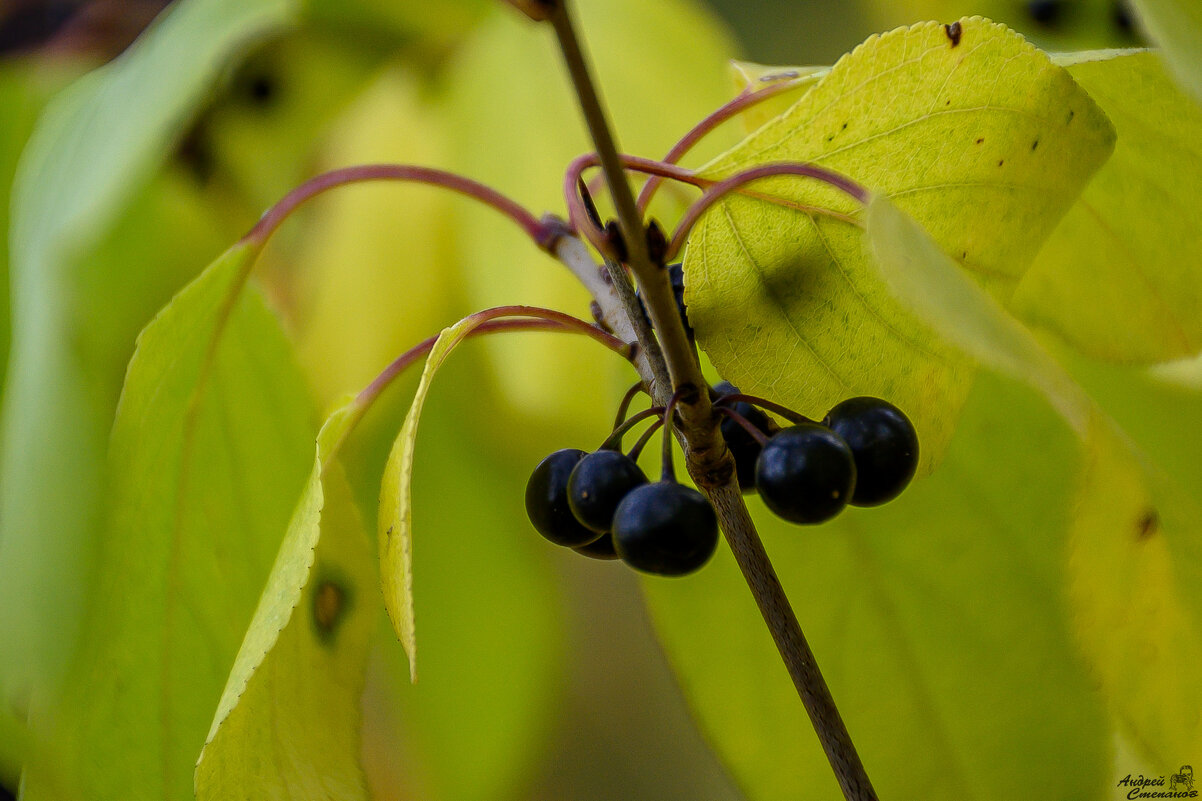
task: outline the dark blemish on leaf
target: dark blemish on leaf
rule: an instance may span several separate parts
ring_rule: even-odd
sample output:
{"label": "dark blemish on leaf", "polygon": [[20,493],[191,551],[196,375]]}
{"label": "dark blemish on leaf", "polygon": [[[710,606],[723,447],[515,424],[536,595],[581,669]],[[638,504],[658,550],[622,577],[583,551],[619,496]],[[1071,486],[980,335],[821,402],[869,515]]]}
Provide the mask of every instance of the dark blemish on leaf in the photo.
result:
{"label": "dark blemish on leaf", "polygon": [[945,104],[945,106],[950,106],[952,101],[950,100],[952,99],[948,99]]}
{"label": "dark blemish on leaf", "polygon": [[1035,139],[1037,140],[1034,140],[1031,146],[1031,151],[1035,151],[1037,148],[1039,143],[1039,139]]}
{"label": "dark blemish on leaf", "polygon": [[953,23],[944,25],[945,34],[951,42],[951,47],[954,48],[960,44],[962,33],[961,22],[957,21]]}
{"label": "dark blemish on leaf", "polygon": [[848,127],[848,123],[846,122],[845,121],[842,125],[841,129],[844,130]]}
{"label": "dark blemish on leaf", "polygon": [[984,138],[978,138],[975,143],[978,145],[982,144],[984,142]]}
{"label": "dark blemish on leaf", "polygon": [[1146,541],[1159,532],[1159,517],[1156,509],[1148,508],[1140,517],[1136,523],[1136,537],[1138,541]]}
{"label": "dark blemish on leaf", "polygon": [[966,260],[967,258],[967,251],[963,251],[961,256],[962,260]]}
{"label": "dark blemish on leaf", "polygon": [[1067,123],[1065,124],[1070,124],[1073,120],[1075,115],[1075,111],[1071,109],[1070,110],[1068,116]]}
{"label": "dark blemish on leaf", "polygon": [[998,161],[998,165],[999,167],[1003,166],[1004,162],[1004,160],[1000,160]]}
{"label": "dark blemish on leaf", "polygon": [[834,134],[831,134],[826,137],[826,142],[830,142],[834,139]]}
{"label": "dark blemish on leaf", "polygon": [[391,525],[387,530],[385,535],[386,539],[390,539],[393,533],[393,528]]}
{"label": "dark blemish on leaf", "polygon": [[336,635],[339,626],[349,608],[348,594],[342,585],[328,578],[320,581],[312,594],[311,612],[314,629],[319,639],[325,644],[330,644]]}

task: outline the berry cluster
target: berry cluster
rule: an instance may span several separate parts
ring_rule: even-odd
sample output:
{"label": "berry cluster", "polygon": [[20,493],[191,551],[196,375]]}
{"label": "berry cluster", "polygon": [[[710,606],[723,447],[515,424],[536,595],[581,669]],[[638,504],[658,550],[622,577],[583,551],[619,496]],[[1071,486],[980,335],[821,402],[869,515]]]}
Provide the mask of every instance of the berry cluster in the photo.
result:
{"label": "berry cluster", "polygon": [[[678,576],[694,572],[708,562],[717,546],[718,528],[715,512],[701,493],[676,481],[671,462],[670,408],[654,407],[623,420],[636,386],[624,400],[613,432],[596,452],[565,448],[549,455],[534,470],[526,487],[525,504],[531,523],[546,539],[596,559],[621,559],[636,570],[657,575]],[[828,521],[848,505],[875,506],[895,498],[911,480],[917,467],[918,443],[914,428],[906,416],[892,404],[876,398],[856,397],[837,404],[819,424],[765,400],[741,394],[725,381],[711,389],[715,407],[724,415],[720,431],[734,459],[739,486],[745,492],[758,491],[770,510],[793,523],[810,524]],[[652,484],[636,462],[643,447],[659,426],[663,428],[663,477]],[[657,419],[629,453],[622,451],[622,436],[649,416]],[[795,424],[782,429],[764,410],[778,412]]]}
{"label": "berry cluster", "polygon": [[[600,449],[590,453],[575,449],[559,450],[544,459],[533,472],[527,484],[525,500],[528,515],[535,528],[551,542],[569,547],[584,555],[604,559],[620,558],[628,565],[643,572],[669,577],[690,574],[706,564],[717,547],[718,527],[715,512],[701,493],[676,481],[671,463],[669,426],[664,426],[664,464],[662,480],[650,484],[636,460],[649,435],[671,415],[665,409],[654,407],[618,425]],[[629,454],[621,451],[621,438],[630,426],[652,415],[662,415]]]}
{"label": "berry cluster", "polygon": [[[792,523],[813,524],[830,520],[849,504],[859,506],[877,506],[897,497],[914,476],[918,461],[918,439],[912,423],[898,408],[880,398],[856,397],[839,402],[819,423],[768,402],[739,394],[728,384],[714,388],[719,396],[714,405],[726,415],[722,430],[736,463],[740,486],[745,491],[757,490],[770,510]],[[780,430],[755,404],[780,412],[795,424]]]}

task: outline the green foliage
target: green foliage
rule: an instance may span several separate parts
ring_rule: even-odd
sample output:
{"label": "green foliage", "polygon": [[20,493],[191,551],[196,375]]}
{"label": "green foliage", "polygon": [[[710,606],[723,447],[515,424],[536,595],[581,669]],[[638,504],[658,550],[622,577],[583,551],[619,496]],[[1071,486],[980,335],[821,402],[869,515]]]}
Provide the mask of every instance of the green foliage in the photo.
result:
{"label": "green foliage", "polygon": [[86,600],[88,615],[82,643],[53,716],[54,759],[32,763],[26,772],[24,797],[185,797],[191,792],[193,767],[235,656],[258,600],[305,471],[309,404],[277,322],[254,293],[240,292],[258,248],[240,245],[227,252],[177,297],[140,335],[109,442],[106,529],[95,558],[97,578]]}
{"label": "green foliage", "polygon": [[1202,348],[1202,292],[1192,260],[1181,255],[1202,252],[1202,208],[1195,201],[1195,188],[1202,180],[1202,109],[1174,86],[1155,54],[1123,51],[1088,54],[1059,60],[1113,121],[1118,135],[1115,150],[1057,228],[1016,291],[1013,307],[1023,319],[1052,329],[1091,357],[1123,362],[1146,362],[1188,357]]}
{"label": "green foliage", "polygon": [[[706,168],[716,176],[774,161],[817,161],[895,199],[996,296],[1007,298],[1043,242],[1112,146],[1113,132],[1102,113],[1066,73],[1015,34],[983,20],[962,20],[957,44],[941,24],[926,24],[871,39],[845,58],[791,108]],[[972,368],[893,301],[863,249],[861,231],[846,220],[733,196],[708,213],[693,233],[685,260],[686,303],[700,343],[720,373],[748,392],[765,395],[816,418],[841,399],[860,394],[889,398],[916,423],[928,470],[952,438],[956,410],[969,390]],[[851,213],[855,203],[827,188],[817,189],[792,177],[761,182],[764,191],[793,201]]]}
{"label": "green foliage", "polygon": [[[1038,399],[986,373],[971,392],[945,459],[930,478],[919,480],[894,503],[875,509],[851,509],[821,528],[801,529],[780,522],[753,501],[757,526],[881,798],[1012,799],[1026,796],[1033,785],[1056,798],[1099,798],[1107,771],[1109,746],[1105,714],[1077,654],[1063,599],[1063,533],[1073,481],[1063,467],[1075,457],[1072,436]],[[730,554],[723,548],[713,563],[686,582],[646,581],[645,588],[664,645],[704,728],[750,799],[831,799],[839,796],[835,781]]]}
{"label": "green foliage", "polygon": [[[504,6],[471,0],[442,4],[308,3],[298,30],[242,60],[256,40],[294,18],[287,1],[183,0],[126,54],[53,101],[24,154],[12,205],[12,359],[5,392],[0,531],[1,779],[23,762],[22,798],[431,798],[588,797],[595,788],[543,787],[560,753],[589,753],[596,774],[681,776],[675,741],[653,754],[626,754],[627,731],[576,742],[562,709],[599,692],[566,667],[571,600],[604,565],[565,568],[522,519],[521,480],[550,448],[599,443],[621,380],[592,346],[539,336],[448,356],[476,322],[445,328],[421,375],[374,406],[336,400],[315,445],[310,411],[362,386],[401,349],[475,307],[521,301],[586,313],[587,294],[494,213],[423,188],[346,189],[314,203],[267,248],[247,240],[222,253],[133,337],[179,285],[286,188],[319,168],[386,159],[448,166],[493,185],[536,211],[561,209],[561,169],[588,146],[549,34]],[[832,68],[806,68],[798,87],[745,114],[743,143],[725,129],[700,149],[711,178],[780,159],[815,161],[869,188],[867,208],[813,180],[774,178],[753,187],[787,202],[731,196],[702,218],[686,249],[688,315],[721,376],[815,416],[852,393],[892,399],[918,422],[928,475],[886,508],[851,509],[826,526],[798,531],[749,499],[766,545],[882,798],[1098,798],[1112,790],[1112,772],[1174,770],[1201,747],[1202,477],[1193,430],[1201,410],[1198,181],[1202,180],[1193,7],[1148,1],[1140,7],[1176,71],[1146,51],[1107,51],[1049,57],[1006,28],[979,18],[923,24],[870,39]],[[690,579],[641,583],[661,644],[710,742],[749,799],[836,798],[834,778],[728,549]],[[580,17],[625,151],[654,157],[730,94],[728,37],[688,1],[581,0]],[[1041,42],[1125,45],[1097,0]],[[216,166],[160,169],[187,126]],[[669,184],[652,209],[670,223],[690,197]],[[360,512],[378,504],[379,579]],[[783,69],[742,63],[735,76],[740,91]],[[652,778],[623,797],[686,797],[694,788],[656,787]],[[1004,7],[912,0],[939,16]],[[422,681],[413,685],[414,609],[422,610]],[[247,79],[276,81],[268,103],[247,103]],[[0,96],[36,106],[25,85],[0,82]],[[0,144],[0,175],[22,133]]]}
{"label": "green foliage", "polygon": [[368,797],[359,761],[361,716],[359,707],[371,633],[374,629],[376,593],[370,544],[340,466],[329,459],[349,417],[340,409],[319,433],[319,453],[233,668],[196,771],[196,798],[223,798],[250,793],[257,798],[290,799],[364,799]]}
{"label": "green foliage", "polygon": [[1185,89],[1191,93],[1197,101],[1202,102],[1202,7],[1189,0],[1131,0],[1153,41],[1163,48],[1164,57]]}
{"label": "green foliage", "polygon": [[[59,680],[79,628],[90,557],[104,512],[102,481],[105,437],[112,417],[115,394],[107,391],[116,377],[103,374],[88,347],[89,322],[106,316],[104,298],[80,294],[80,283],[99,265],[93,260],[98,240],[162,157],[169,140],[227,62],[264,31],[281,24],[289,7],[281,0],[262,0],[252,3],[215,1],[187,3],[165,18],[121,58],[73,84],[47,108],[24,153],[14,186],[10,251],[13,342],[5,393],[0,493],[4,511],[0,530],[0,631],[7,644],[0,666],[6,696],[24,706]],[[126,359],[134,331],[165,300],[152,276],[154,263],[140,260],[133,264],[108,262],[107,286],[125,286],[122,312],[131,312],[135,325],[119,351]]]}

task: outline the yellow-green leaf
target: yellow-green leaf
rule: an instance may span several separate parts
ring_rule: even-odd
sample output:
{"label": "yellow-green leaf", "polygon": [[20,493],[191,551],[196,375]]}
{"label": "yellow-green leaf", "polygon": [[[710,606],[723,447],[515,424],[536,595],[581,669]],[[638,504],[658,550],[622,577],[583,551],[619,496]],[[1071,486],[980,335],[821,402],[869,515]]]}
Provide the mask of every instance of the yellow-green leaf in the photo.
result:
{"label": "yellow-green leaf", "polygon": [[1183,87],[1192,94],[1196,102],[1202,102],[1202,6],[1194,0],[1131,0],[1141,20],[1155,42],[1162,47],[1164,56]]}
{"label": "yellow-green leaf", "polygon": [[1174,496],[1170,480],[1155,475],[1105,419],[1093,420],[1084,447],[1084,468],[1069,529],[1067,576],[1076,632],[1119,724],[1141,753],[1159,769],[1169,772],[1202,747],[1202,631],[1197,606],[1190,607],[1186,582],[1199,579],[1198,544],[1202,539],[1198,507]]}
{"label": "yellow-green leaf", "polygon": [[106,535],[96,556],[97,577],[87,596],[86,633],[51,721],[54,728],[39,745],[45,747],[26,771],[24,797],[31,799],[69,797],[182,799],[192,797],[194,768],[240,644],[250,622],[312,458],[308,397],[277,321],[255,292],[241,291],[258,248],[240,244],[229,250],[187,287],[143,330],[130,365],[109,444]]}
{"label": "yellow-green leaf", "polygon": [[[564,690],[570,675],[568,636],[573,594],[557,561],[576,559],[534,533],[524,512],[522,486],[541,456],[565,444],[588,445],[579,433],[566,442],[534,425],[504,442],[489,430],[497,424],[489,412],[501,401],[487,375],[485,354],[479,345],[460,348],[439,373],[434,398],[424,407],[412,495],[417,533],[415,572],[420,632],[420,681],[412,686],[406,656],[383,609],[365,701],[365,759],[377,796],[465,801],[520,795],[541,766],[547,736],[561,719]],[[381,477],[395,434],[419,377],[416,373],[383,397],[349,447],[346,462],[361,486],[361,504],[379,500]]]}
{"label": "yellow-green leaf", "polygon": [[[748,499],[759,531],[880,798],[932,801],[1013,801],[1038,795],[1060,799],[1107,799],[1111,741],[1104,707],[1076,647],[1064,590],[1065,529],[1077,450],[1073,436],[1037,395],[985,371],[974,385],[948,453],[936,472],[884,507],[848,510],[826,525],[800,529],[772,516],[757,498]],[[842,797],[810,723],[735,562],[724,547],[707,567],[686,581],[644,580],[644,589],[665,648],[702,725],[747,797],[755,801],[833,801]]]}
{"label": "yellow-green leaf", "polygon": [[[943,250],[999,298],[1008,296],[1045,239],[1113,146],[1113,130],[1101,111],[1062,69],[1012,31],[979,18],[959,20],[957,29],[930,22],[870,39],[842,60],[794,106],[708,167],[709,174],[723,175],[771,161],[810,161],[835,170],[888,197],[919,221]],[[721,374],[748,392],[765,395],[814,417],[849,395],[866,394],[890,398],[915,421],[929,467],[944,449],[971,381],[972,366],[892,298],[863,250],[861,229],[843,220],[733,196],[706,214],[691,236],[685,262],[687,306],[699,340]],[[772,178],[756,188],[799,202],[856,214],[855,202],[813,181]]]}
{"label": "yellow-green leaf", "polygon": [[755,92],[783,82],[793,82],[795,87],[771,98],[760,102],[749,108],[740,115],[743,128],[748,134],[783,113],[807,91],[830,71],[829,66],[773,66],[741,61],[732,61],[731,67],[736,87],[740,92]]}
{"label": "yellow-green leaf", "polygon": [[[267,31],[284,25],[294,5],[288,0],[191,0],[175,4],[119,57],[69,86],[47,106],[24,152],[13,187],[11,242],[12,346],[5,393],[0,478],[0,637],[11,646],[0,650],[0,668],[7,693],[24,696],[61,680],[83,617],[83,591],[103,516],[104,449],[116,395],[135,332],[166,298],[155,281],[163,265],[140,260],[97,264],[95,248],[169,150],[189,115],[227,65]],[[97,281],[105,265],[117,268],[104,275],[109,287],[121,287],[121,310],[135,309],[135,317],[122,320],[121,351],[95,359],[91,325],[115,316],[106,303],[113,295],[87,292],[87,280]]]}
{"label": "yellow-green leaf", "polygon": [[385,605],[394,629],[408,656],[411,680],[416,681],[416,654],[415,621],[413,597],[411,484],[418,422],[434,376],[450,353],[482,320],[469,317],[442,331],[427,357],[415,395],[391,450],[382,480],[378,519],[378,530],[381,579]]}
{"label": "yellow-green leaf", "polygon": [[375,627],[377,605],[372,549],[339,465],[329,457],[354,411],[346,406],[330,417],[318,438],[318,455],[233,668],[195,773],[196,795],[202,801],[250,796],[267,799],[325,799],[341,801],[368,798],[360,764],[361,697],[370,636]]}
{"label": "yellow-green leaf", "polygon": [[[868,235],[883,273],[898,296],[945,336],[981,362],[1030,384],[1068,421],[1078,438],[1079,464],[1065,465],[1063,472],[1080,476],[1067,527],[1068,574],[1074,626],[1117,720],[1143,754],[1165,770],[1181,755],[1202,746],[1202,724],[1196,711],[1202,707],[1202,639],[1200,635],[1198,593],[1187,586],[1202,575],[1202,517],[1195,502],[1150,463],[1031,334],[968,280],[916,225],[882,198],[874,198],[867,211]],[[1155,643],[1172,642],[1174,647],[1162,651]]]}
{"label": "yellow-green leaf", "polygon": [[1114,154],[1100,170],[1054,232],[1018,288],[1012,305],[1016,313],[1026,321],[1051,328],[1089,356],[1120,362],[1160,361],[1188,356],[1202,348],[1202,209],[1196,191],[1202,183],[1202,108],[1176,87],[1153,52],[1112,51],[1092,54],[1074,54],[1065,65],[1078,83],[1098,102],[1115,125],[1118,137]]}
{"label": "yellow-green leaf", "polygon": [[916,223],[879,194],[871,199],[866,212],[867,234],[873,255],[892,292],[942,336],[976,360],[1027,383],[1039,391],[1079,434],[1084,436],[1091,412],[1089,399],[1055,361],[1038,345],[1031,333],[961,271]]}

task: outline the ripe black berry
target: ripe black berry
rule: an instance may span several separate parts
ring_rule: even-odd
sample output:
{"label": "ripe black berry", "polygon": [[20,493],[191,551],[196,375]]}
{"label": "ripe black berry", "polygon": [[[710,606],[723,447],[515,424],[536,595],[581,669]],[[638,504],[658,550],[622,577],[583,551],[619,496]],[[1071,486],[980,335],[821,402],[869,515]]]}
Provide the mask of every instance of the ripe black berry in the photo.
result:
{"label": "ripe black berry", "polygon": [[917,434],[910,420],[896,407],[880,398],[857,397],[845,400],[830,410],[823,422],[846,441],[852,452],[856,468],[856,486],[850,502],[858,506],[872,506],[882,504],[896,497],[908,485],[917,468],[919,448]]}
{"label": "ripe black berry", "polygon": [[856,471],[852,452],[846,442],[831,430],[816,423],[804,423],[780,430],[763,448],[756,465],[756,486],[765,503],[774,513],[791,522],[806,524],[820,523],[833,518],[846,506],[856,486]]}
{"label": "ripe black berry", "polygon": [[597,539],[598,533],[580,524],[570,509],[567,494],[568,481],[573,468],[587,455],[585,451],[574,449],[562,449],[546,457],[533,471],[526,487],[525,502],[528,516],[537,531],[553,543],[573,547],[583,546]]}
{"label": "ripe black berry", "polygon": [[[735,461],[737,477],[740,489],[745,492],[755,492],[755,466],[762,446],[745,428],[730,417],[723,416],[720,426],[720,431]],[[763,411],[749,403],[741,401],[726,406],[750,422],[767,436],[771,436],[777,430],[777,426]],[[714,386],[714,391],[721,396],[739,393],[732,383],[724,381]]]}
{"label": "ripe black berry", "polygon": [[589,454],[580,459],[570,474],[568,482],[568,503],[575,518],[586,527],[598,533],[603,533],[611,529],[614,514],[620,502],[634,488],[647,483],[646,477],[633,459],[616,450],[600,450]]}
{"label": "ripe black berry", "polygon": [[612,533],[607,533],[602,535],[596,540],[588,544],[572,548],[578,553],[591,558],[602,560],[614,560],[619,558],[616,551]]}
{"label": "ripe black berry", "polygon": [[717,548],[718,526],[716,516],[708,501],[697,491],[672,481],[661,481],[639,487],[628,494],[618,507],[613,520],[613,537],[617,553],[629,566],[643,572],[666,576],[679,576],[694,572],[706,564]]}

